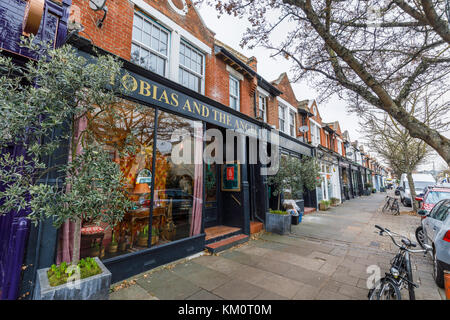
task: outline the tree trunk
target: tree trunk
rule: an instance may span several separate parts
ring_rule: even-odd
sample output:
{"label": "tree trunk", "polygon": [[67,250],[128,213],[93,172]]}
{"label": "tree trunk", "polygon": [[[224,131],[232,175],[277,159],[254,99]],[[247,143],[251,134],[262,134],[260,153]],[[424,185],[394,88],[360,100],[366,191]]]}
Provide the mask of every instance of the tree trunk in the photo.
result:
{"label": "tree trunk", "polygon": [[281,193],[278,194],[278,199],[277,210],[280,210],[280,205],[281,197]]}
{"label": "tree trunk", "polygon": [[408,182],[410,191],[411,201],[413,211],[417,212],[417,208],[418,208],[416,200],[415,201],[416,195],[414,183],[411,172],[408,172],[407,175]]}
{"label": "tree trunk", "polygon": [[80,251],[81,231],[81,221],[82,220],[78,219],[75,222],[75,228],[73,238],[73,246],[72,261],[71,261],[73,265],[77,265],[79,261],[80,255]]}

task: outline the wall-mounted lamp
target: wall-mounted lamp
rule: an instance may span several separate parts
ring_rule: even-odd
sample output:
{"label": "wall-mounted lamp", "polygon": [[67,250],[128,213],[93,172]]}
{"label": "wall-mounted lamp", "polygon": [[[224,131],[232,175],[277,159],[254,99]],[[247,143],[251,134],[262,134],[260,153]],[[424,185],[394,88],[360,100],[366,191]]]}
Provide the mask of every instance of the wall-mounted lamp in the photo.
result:
{"label": "wall-mounted lamp", "polygon": [[103,10],[104,12],[103,18],[98,20],[97,23],[97,27],[101,28],[106,17],[107,13],[106,0],[89,0],[89,5],[92,10],[97,11]]}

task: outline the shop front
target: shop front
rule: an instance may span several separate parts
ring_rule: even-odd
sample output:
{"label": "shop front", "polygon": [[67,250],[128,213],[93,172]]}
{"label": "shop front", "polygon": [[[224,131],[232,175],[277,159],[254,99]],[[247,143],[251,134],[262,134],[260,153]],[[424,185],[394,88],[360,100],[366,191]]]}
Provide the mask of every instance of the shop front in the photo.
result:
{"label": "shop front", "polygon": [[[113,283],[169,262],[203,251],[208,240],[219,230],[232,229],[245,235],[249,235],[251,211],[260,206],[257,200],[264,191],[263,180],[255,178],[259,175],[258,164],[247,164],[249,153],[248,136],[256,137],[263,124],[156,74],[123,60],[123,74],[117,82],[127,90],[113,109],[112,113],[89,114],[89,129],[95,141],[101,142],[110,154],[111,160],[118,164],[126,180],[124,192],[134,205],[114,227],[94,221],[83,221],[81,231],[81,256],[99,256],[107,268],[112,272]],[[84,40],[79,38],[72,43],[78,50],[79,54],[93,60],[93,48]],[[238,140],[244,142],[231,144],[214,136],[207,136],[211,132],[221,133],[225,138],[227,129],[232,129]],[[62,261],[70,257],[70,248],[63,243],[68,239],[61,237],[57,260]],[[70,235],[72,229],[66,224],[60,234]],[[218,154],[219,149],[210,148],[212,144],[221,147],[222,155]]]}

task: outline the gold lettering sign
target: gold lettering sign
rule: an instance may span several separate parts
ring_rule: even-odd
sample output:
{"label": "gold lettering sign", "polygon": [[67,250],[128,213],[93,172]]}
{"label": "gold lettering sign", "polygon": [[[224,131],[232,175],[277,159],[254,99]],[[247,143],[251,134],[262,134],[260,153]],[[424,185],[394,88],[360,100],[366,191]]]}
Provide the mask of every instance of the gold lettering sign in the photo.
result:
{"label": "gold lettering sign", "polygon": [[43,13],[45,0],[28,0],[26,6],[22,26],[22,34],[25,36],[30,36],[31,34],[36,35],[39,29],[39,28]]}

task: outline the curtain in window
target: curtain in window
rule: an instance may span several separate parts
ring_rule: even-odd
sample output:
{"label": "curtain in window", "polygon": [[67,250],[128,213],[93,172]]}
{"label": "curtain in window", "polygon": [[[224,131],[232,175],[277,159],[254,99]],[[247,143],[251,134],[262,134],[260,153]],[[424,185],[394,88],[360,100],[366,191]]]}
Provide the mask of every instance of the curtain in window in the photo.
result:
{"label": "curtain in window", "polygon": [[198,235],[201,231],[202,219],[203,197],[203,124],[200,122],[194,122],[194,162],[195,166],[194,179],[193,205],[192,214],[192,220],[190,228],[190,236]]}

